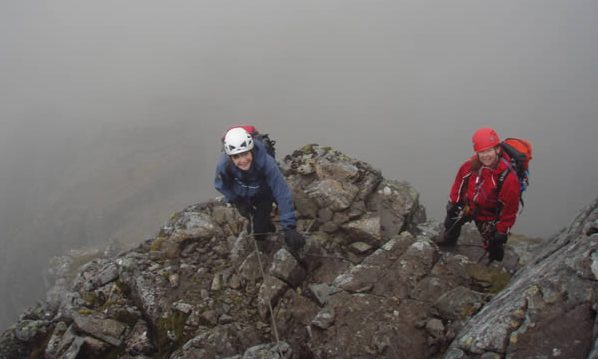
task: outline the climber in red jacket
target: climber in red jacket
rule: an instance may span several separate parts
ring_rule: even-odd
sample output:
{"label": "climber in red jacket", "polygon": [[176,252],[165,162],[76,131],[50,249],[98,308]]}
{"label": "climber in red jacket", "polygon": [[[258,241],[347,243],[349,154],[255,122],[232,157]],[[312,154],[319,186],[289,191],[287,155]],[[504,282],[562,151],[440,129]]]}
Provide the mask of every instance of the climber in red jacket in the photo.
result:
{"label": "climber in red jacket", "polygon": [[445,231],[438,244],[444,246],[452,246],[456,245],[463,224],[469,221],[474,221],[484,241],[484,246],[488,251],[490,260],[502,261],[504,254],[503,244],[507,241],[510,228],[514,225],[519,206],[520,194],[520,185],[516,173],[509,171],[509,157],[500,146],[500,140],[496,131],[490,128],[481,128],[476,131],[472,138],[474,150],[476,154],[462,164],[452,185],[447,206],[447,213],[444,223]]}

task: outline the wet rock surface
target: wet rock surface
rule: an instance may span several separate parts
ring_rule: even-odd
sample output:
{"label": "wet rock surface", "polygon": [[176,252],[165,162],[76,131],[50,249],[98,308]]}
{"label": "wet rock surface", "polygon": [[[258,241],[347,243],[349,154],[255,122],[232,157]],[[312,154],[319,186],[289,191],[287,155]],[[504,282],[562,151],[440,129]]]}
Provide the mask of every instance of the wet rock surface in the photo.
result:
{"label": "wet rock surface", "polygon": [[583,210],[571,225],[542,246],[539,251],[514,277],[508,287],[495,296],[476,316],[469,321],[452,344],[450,354],[445,358],[474,357],[488,353],[495,353],[512,358],[548,357],[579,358],[596,358],[598,354],[596,329],[598,324],[596,318],[598,291],[597,279],[592,270],[595,265],[598,248],[598,236],[595,231],[598,226],[598,201],[594,201],[589,207]]}
{"label": "wet rock surface", "polygon": [[310,145],[287,156],[280,165],[294,193],[298,216],[298,230],[306,233],[307,245],[297,257],[287,251],[278,232],[257,248],[245,231],[246,222],[234,209],[218,200],[193,205],[174,215],[155,236],[130,251],[82,253],[57,258],[53,267],[56,283],[45,300],[21,315],[20,320],[0,335],[0,358],[328,358],[412,358],[589,357],[597,355],[595,321],[598,270],[596,202],[567,229],[543,246],[520,238],[517,247],[508,247],[503,264],[487,263],[475,228],[465,225],[459,246],[449,251],[439,249],[434,242],[439,234],[439,224],[427,221],[417,193],[408,183],[388,180],[369,165],[326,147]]}

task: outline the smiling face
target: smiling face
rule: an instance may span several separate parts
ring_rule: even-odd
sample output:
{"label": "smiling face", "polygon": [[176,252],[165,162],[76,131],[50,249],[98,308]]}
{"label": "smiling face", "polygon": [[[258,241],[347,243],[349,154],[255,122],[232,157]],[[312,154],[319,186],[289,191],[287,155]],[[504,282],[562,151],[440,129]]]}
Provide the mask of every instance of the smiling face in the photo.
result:
{"label": "smiling face", "polygon": [[498,147],[493,147],[483,151],[477,152],[478,157],[480,161],[484,166],[491,167],[495,167],[498,162],[499,156],[500,151]]}
{"label": "smiling face", "polygon": [[246,171],[250,169],[253,160],[253,156],[251,151],[248,151],[237,154],[231,155],[230,157],[234,165],[238,167],[240,169],[244,171]]}

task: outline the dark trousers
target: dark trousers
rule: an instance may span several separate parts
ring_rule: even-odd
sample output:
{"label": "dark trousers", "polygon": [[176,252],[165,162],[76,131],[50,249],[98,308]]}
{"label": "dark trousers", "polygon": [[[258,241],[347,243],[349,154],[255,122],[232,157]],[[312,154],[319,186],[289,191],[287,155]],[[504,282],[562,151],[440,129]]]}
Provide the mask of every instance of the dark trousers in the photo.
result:
{"label": "dark trousers", "polygon": [[273,201],[269,199],[263,199],[253,203],[252,213],[241,213],[244,217],[251,221],[251,216],[254,220],[248,226],[248,232],[255,234],[255,239],[259,241],[261,240],[265,240],[268,234],[276,231],[276,228],[272,222],[271,218],[271,214],[273,206]]}
{"label": "dark trousers", "polygon": [[[473,219],[470,217],[462,217],[458,219],[451,220],[448,216],[445,222],[445,233],[444,237],[446,242],[457,244],[456,243],[460,235],[462,226]],[[483,240],[485,247],[494,236],[496,229],[495,227],[496,221],[484,221],[474,220],[477,228]]]}
{"label": "dark trousers", "polygon": [[265,240],[268,234],[276,231],[276,229],[271,219],[271,214],[273,206],[273,202],[270,200],[263,200],[265,201],[260,201],[255,204],[255,212],[253,218],[253,233],[255,233],[255,240]]}

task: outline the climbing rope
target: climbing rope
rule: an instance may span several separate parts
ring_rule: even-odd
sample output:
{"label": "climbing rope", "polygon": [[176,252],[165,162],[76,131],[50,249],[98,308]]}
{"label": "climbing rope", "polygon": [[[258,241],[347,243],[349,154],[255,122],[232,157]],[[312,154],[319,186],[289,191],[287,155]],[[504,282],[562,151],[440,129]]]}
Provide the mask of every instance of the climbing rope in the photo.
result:
{"label": "climbing rope", "polygon": [[[254,244],[259,267],[262,278],[262,283],[265,283],[265,275],[262,263],[257,241],[254,237],[258,234],[253,233],[253,216],[250,216],[250,228],[251,230],[248,236],[252,236]],[[271,302],[268,298],[267,303],[268,307],[271,318],[271,321],[276,341],[276,346],[281,359],[285,358],[284,357],[281,349],[279,336]]]}
{"label": "climbing rope", "polygon": [[[250,232],[245,236],[249,237],[253,237],[254,246],[263,283],[265,283],[265,275],[258,245],[258,241],[255,239],[257,235],[275,234],[279,232],[278,230],[274,231],[275,232],[256,233],[253,232],[253,216],[250,216],[249,220],[249,224]],[[267,300],[268,309],[270,314],[272,325],[273,330],[276,341],[276,346],[281,359],[284,359],[284,356],[282,352],[278,330],[276,323],[272,306],[270,300]],[[313,220],[304,232],[306,235],[312,227],[316,220]]]}

